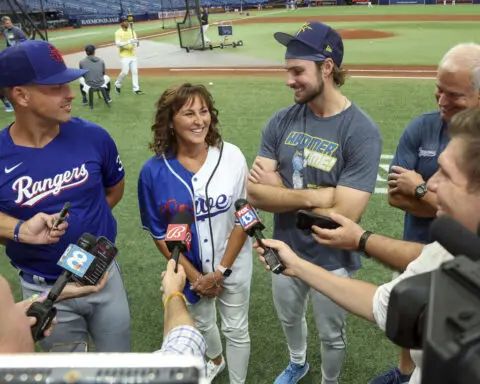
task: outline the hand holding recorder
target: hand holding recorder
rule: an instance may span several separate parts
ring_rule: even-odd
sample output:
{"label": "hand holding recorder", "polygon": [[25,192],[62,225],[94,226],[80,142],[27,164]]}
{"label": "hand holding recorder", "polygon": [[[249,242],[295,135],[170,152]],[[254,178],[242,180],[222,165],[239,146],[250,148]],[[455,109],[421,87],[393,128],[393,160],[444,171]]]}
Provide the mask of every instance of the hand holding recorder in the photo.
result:
{"label": "hand holding recorder", "polygon": [[331,213],[329,217],[325,216],[317,215],[311,212],[305,211],[299,211],[297,214],[297,227],[301,229],[311,228],[312,234],[316,241],[320,244],[335,248],[354,251],[359,249],[360,240],[365,230],[359,225],[343,215],[336,213]]}
{"label": "hand holding recorder", "polygon": [[[24,222],[19,222],[18,239],[19,242],[29,244],[53,244],[58,242],[61,236],[63,236],[68,226],[68,223],[59,220],[62,214],[56,215],[49,215],[45,213],[38,213],[28,220]],[[69,215],[65,215],[66,218]]]}

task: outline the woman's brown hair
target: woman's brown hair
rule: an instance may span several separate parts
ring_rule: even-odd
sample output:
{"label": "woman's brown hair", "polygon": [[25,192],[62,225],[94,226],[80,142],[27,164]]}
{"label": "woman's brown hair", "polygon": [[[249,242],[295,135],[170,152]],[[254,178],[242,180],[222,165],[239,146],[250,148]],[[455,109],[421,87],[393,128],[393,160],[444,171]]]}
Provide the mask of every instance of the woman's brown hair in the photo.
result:
{"label": "woman's brown hair", "polygon": [[170,153],[175,156],[178,149],[176,138],[171,127],[174,117],[182,107],[196,97],[200,98],[208,109],[211,116],[211,123],[205,141],[208,146],[219,146],[221,140],[221,136],[218,127],[219,123],[218,116],[218,111],[215,107],[213,98],[209,91],[202,85],[194,85],[190,83],[184,83],[184,84],[173,86],[165,90],[156,104],[157,110],[154,123],[151,128],[154,134],[153,140],[148,147],[158,156],[164,154]]}

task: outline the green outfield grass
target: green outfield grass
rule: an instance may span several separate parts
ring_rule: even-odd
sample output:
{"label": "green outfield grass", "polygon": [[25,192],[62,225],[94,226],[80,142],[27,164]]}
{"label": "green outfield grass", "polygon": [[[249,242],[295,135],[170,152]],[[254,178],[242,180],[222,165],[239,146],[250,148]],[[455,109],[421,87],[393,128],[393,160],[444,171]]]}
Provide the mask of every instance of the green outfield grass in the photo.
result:
{"label": "green outfield grass", "polygon": [[[480,41],[480,30],[476,27],[478,23],[473,22],[336,22],[327,23],[337,29],[366,29],[380,31],[396,35],[389,38],[344,40],[345,53],[344,64],[380,64],[403,65],[436,65],[445,52],[456,44],[463,42]],[[273,34],[279,31],[290,33],[295,33],[301,23],[268,23],[262,24],[258,18],[259,24],[233,25],[233,35],[231,40],[236,41],[240,40],[244,41],[244,46],[237,48],[215,49],[212,53],[212,60],[215,61],[215,54],[226,52],[251,57],[273,60],[282,61],[284,56],[285,48],[274,40]],[[212,25],[206,33],[212,41],[222,41],[222,37],[218,35],[218,28]],[[173,44],[178,44],[178,38],[176,34],[153,39],[157,41]]]}
{"label": "green outfield grass", "polygon": [[[154,112],[154,103],[162,91],[171,84],[186,81],[200,82],[211,81],[215,84],[210,87],[220,111],[221,130],[224,138],[240,147],[250,165],[255,157],[263,127],[273,112],[292,103],[292,92],[284,86],[282,78],[256,78],[216,77],[210,78],[141,78],[142,89],[146,92],[146,96],[139,97],[124,91],[121,96],[114,95],[111,110],[98,101],[93,112],[81,105],[81,98],[74,101],[74,114],[100,124],[109,131],[117,143],[126,171],[126,188],[124,198],[113,211],[119,223],[117,244],[120,250],[118,260],[122,269],[131,306],[133,334],[133,351],[148,352],[159,348],[162,338],[162,317],[161,294],[158,290],[161,272],[166,264],[148,234],[140,229],[136,184],[141,165],[151,156],[146,147],[151,137],[150,128]],[[343,91],[370,115],[378,124],[383,135],[383,154],[393,154],[400,134],[409,120],[421,113],[435,108],[433,94],[434,82],[429,80],[381,80],[349,79]],[[251,294],[250,327],[252,346],[248,383],[271,383],[288,362],[288,353],[283,334],[272,303],[269,273],[265,271],[255,255],[254,274]],[[341,381],[345,384],[362,384],[381,371],[396,363],[397,350],[374,325],[350,315],[348,325],[348,350]],[[361,223],[370,230],[399,238],[402,232],[402,214],[389,206],[385,195],[374,194]],[[311,371],[301,383],[319,383],[321,374],[319,344],[312,317],[309,311],[308,322],[310,331],[308,353]],[[391,271],[372,260],[365,260],[364,267],[355,277],[378,284],[391,280]],[[1,274],[7,277],[19,298],[18,284],[14,271],[9,265],[6,257],[2,257],[0,263]],[[0,127],[10,123],[13,116],[0,111]],[[272,222],[271,215],[262,214],[268,229],[265,234],[271,235]],[[227,383],[227,374],[223,373],[216,383]],[[129,77],[123,89],[130,89]],[[377,187],[385,187],[385,183],[378,183]],[[388,164],[389,160],[382,160],[382,164]],[[379,176],[386,176],[382,170]]]}

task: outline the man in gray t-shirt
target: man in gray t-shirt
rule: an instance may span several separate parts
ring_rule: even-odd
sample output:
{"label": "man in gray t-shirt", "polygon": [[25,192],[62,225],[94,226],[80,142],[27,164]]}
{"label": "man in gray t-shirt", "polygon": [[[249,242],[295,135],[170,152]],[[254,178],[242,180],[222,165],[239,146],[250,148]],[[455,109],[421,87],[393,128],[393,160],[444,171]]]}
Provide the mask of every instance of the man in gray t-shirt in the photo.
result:
{"label": "man in gray t-shirt", "polygon": [[83,104],[87,104],[87,95],[90,88],[98,89],[101,88],[106,88],[106,101],[111,103],[110,92],[110,78],[106,74],[105,61],[95,55],[96,47],[90,44],[85,47],[86,57],[80,61],[79,66],[80,69],[87,69],[88,71],[84,76],[79,79],[81,91],[83,99]]}
{"label": "man in gray t-shirt", "polygon": [[[275,213],[274,238],[284,241],[301,257],[338,275],[349,276],[361,267],[359,254],[318,245],[313,236],[296,228],[296,212],[301,209],[311,210],[319,214],[327,215],[332,212],[340,213],[356,221],[360,219],[374,190],[381,153],[382,142],[380,133],[373,121],[357,106],[341,93],[339,87],[345,82],[345,72],[341,67],[343,56],[343,42],[338,33],[324,23],[312,22],[303,25],[294,36],[276,32],[275,39],[286,46],[287,85],[293,89],[296,104],[279,111],[269,120],[264,130],[260,149],[249,176],[248,195],[250,202],[260,209]],[[307,328],[305,318],[307,295],[311,297],[317,326],[322,342],[322,384],[333,384],[338,382],[345,353],[345,334],[346,312],[326,297],[299,280],[286,276],[272,274],[272,288],[275,307],[285,333],[290,353],[290,364],[277,378],[274,384],[286,384],[295,383],[308,373],[309,366],[306,360],[307,341]]]}

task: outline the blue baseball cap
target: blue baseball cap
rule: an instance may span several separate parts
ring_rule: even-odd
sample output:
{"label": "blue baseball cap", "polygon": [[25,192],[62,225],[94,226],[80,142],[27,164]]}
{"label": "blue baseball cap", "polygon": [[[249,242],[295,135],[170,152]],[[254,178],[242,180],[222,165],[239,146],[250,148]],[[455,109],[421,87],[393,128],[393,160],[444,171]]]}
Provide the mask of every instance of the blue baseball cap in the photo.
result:
{"label": "blue baseball cap", "polygon": [[286,33],[280,32],[275,33],[274,37],[278,42],[287,47],[285,59],[299,59],[315,61],[322,61],[330,57],[339,68],[343,60],[344,48],[342,39],[338,32],[326,24],[319,22],[307,22],[300,27],[294,35],[290,35]]}
{"label": "blue baseball cap", "polygon": [[120,22],[128,21],[128,20],[127,16],[120,16]]}
{"label": "blue baseball cap", "polygon": [[30,84],[49,85],[63,84],[71,82],[85,74],[88,70],[75,69],[67,67],[61,54],[52,44],[42,40],[29,40],[3,50],[0,54],[0,87],[10,87]]}

